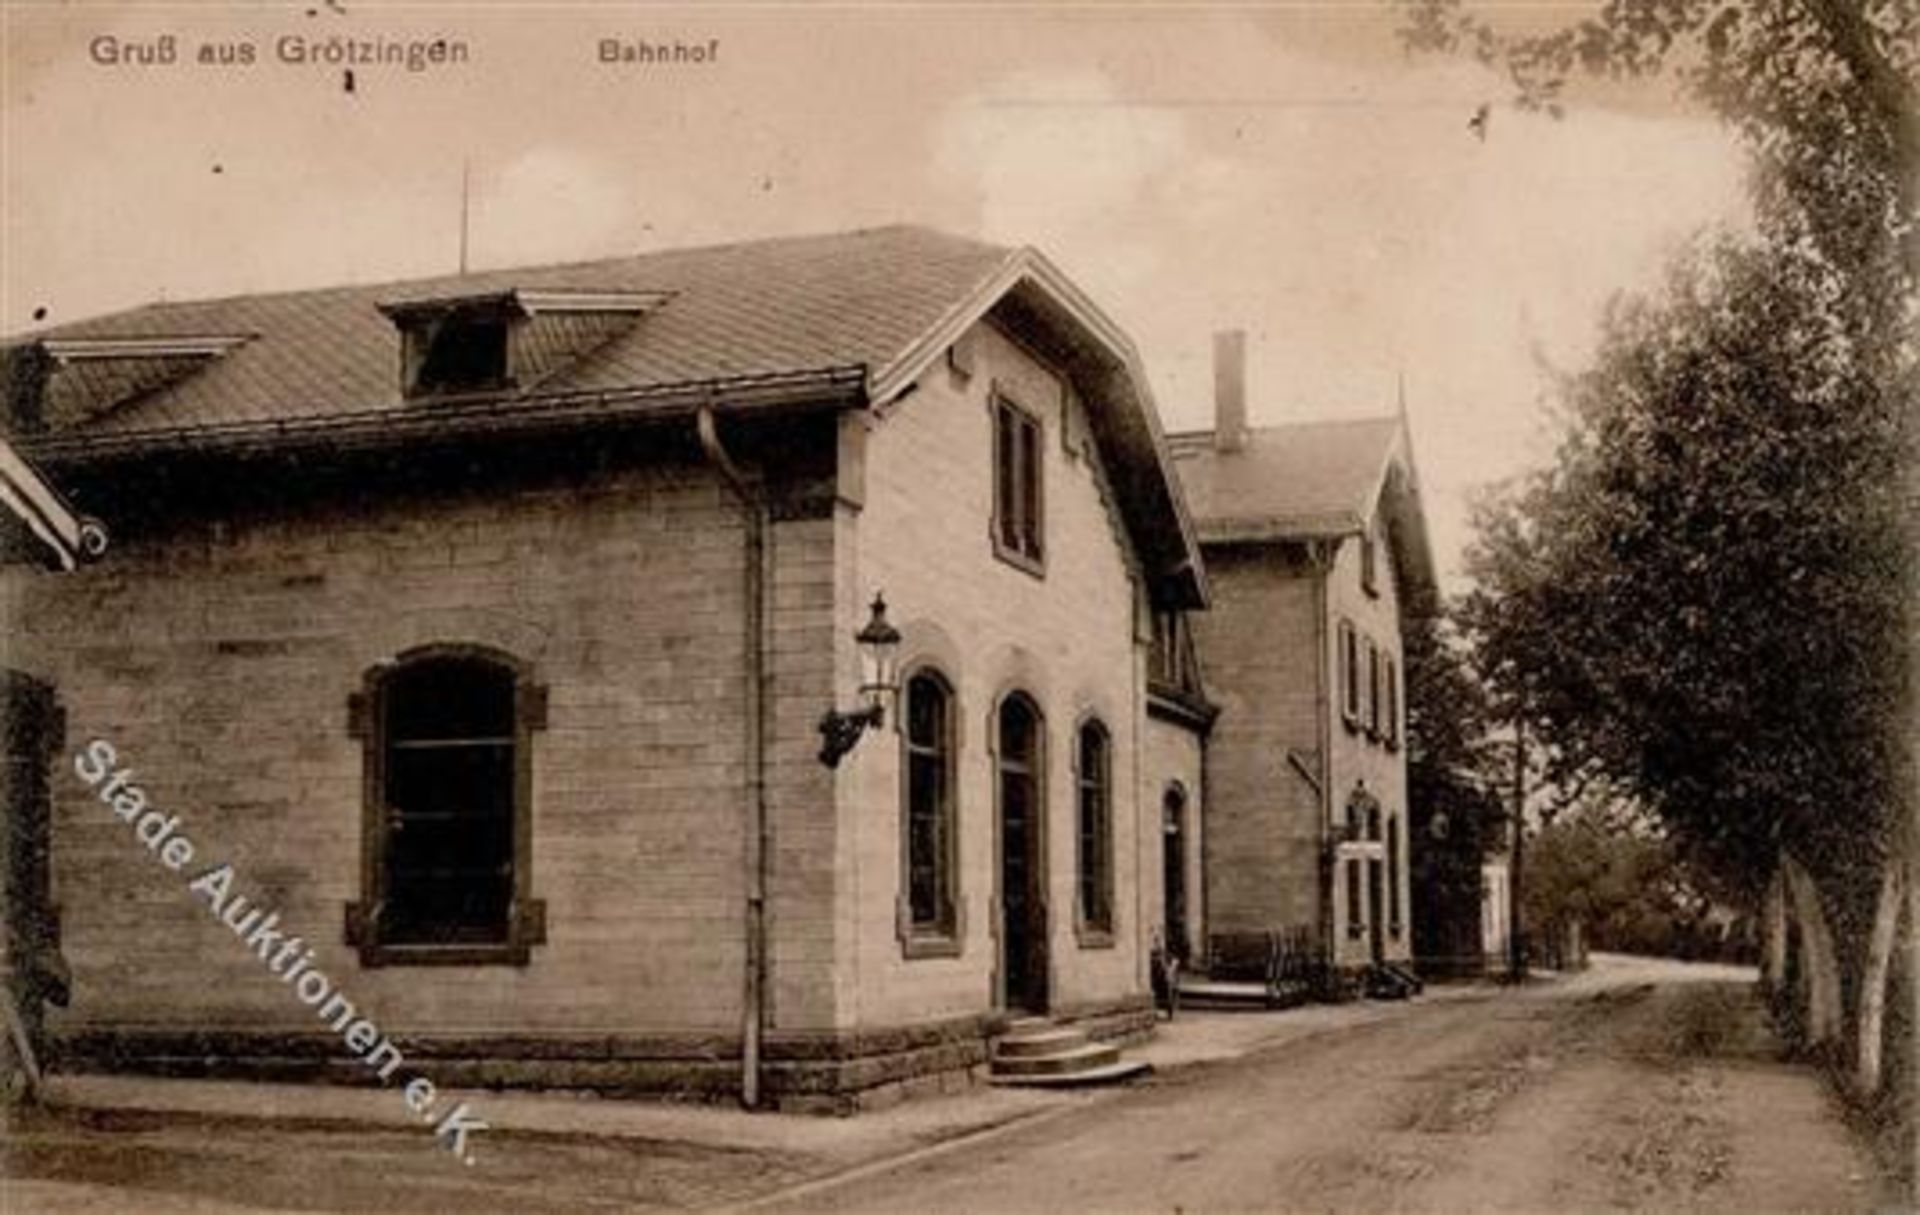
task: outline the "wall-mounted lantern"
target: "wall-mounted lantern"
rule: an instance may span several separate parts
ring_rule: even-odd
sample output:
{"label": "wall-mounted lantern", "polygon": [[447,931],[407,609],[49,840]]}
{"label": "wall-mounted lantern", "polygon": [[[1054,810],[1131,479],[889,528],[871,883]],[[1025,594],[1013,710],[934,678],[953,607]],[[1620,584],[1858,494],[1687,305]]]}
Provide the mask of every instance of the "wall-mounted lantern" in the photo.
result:
{"label": "wall-mounted lantern", "polygon": [[1345,839],[1349,842],[1359,842],[1378,839],[1380,835],[1381,804],[1378,799],[1368,788],[1363,778],[1356,782],[1346,804]]}
{"label": "wall-mounted lantern", "polygon": [[862,708],[851,712],[830,709],[820,720],[818,727],[823,739],[819,755],[820,762],[837,768],[839,762],[859,741],[866,729],[878,727],[884,723],[886,702],[897,690],[897,652],[902,635],[887,621],[884,598],[877,593],[871,605],[869,621],[855,634],[863,666],[861,693],[865,702]]}

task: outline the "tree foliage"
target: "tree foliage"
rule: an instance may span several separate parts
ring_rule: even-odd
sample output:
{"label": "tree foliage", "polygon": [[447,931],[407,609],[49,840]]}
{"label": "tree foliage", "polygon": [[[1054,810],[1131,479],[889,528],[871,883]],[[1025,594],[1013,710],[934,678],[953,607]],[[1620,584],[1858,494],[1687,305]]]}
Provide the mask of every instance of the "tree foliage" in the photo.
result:
{"label": "tree foliage", "polygon": [[1561,115],[1568,80],[1578,74],[1621,79],[1668,73],[1739,131],[1754,154],[1760,208],[1778,220],[1799,212],[1798,224],[1835,264],[1879,263],[1874,273],[1910,273],[1920,254],[1914,223],[1920,189],[1920,108],[1916,107],[1916,74],[1920,74],[1920,4],[1913,0],[1607,0],[1588,18],[1543,35],[1512,37],[1457,0],[1413,0],[1402,38],[1412,50],[1465,50],[1511,74],[1520,106]]}
{"label": "tree foliage", "polygon": [[1485,739],[1488,717],[1485,693],[1472,672],[1460,647],[1446,636],[1444,619],[1436,612],[1413,609],[1403,623],[1402,644],[1407,700],[1407,766],[1412,830],[1420,845],[1414,849],[1416,886],[1444,899],[1469,899],[1479,904],[1481,862],[1500,842],[1506,821]]}
{"label": "tree foliage", "polygon": [[1486,743],[1488,711],[1485,693],[1435,603],[1411,603],[1403,622],[1402,651],[1405,669],[1407,773],[1416,953],[1430,959],[1465,958],[1479,954],[1483,861],[1504,842],[1507,820],[1493,769],[1498,760]]}
{"label": "tree foliage", "polygon": [[1880,391],[1829,304],[1843,285],[1819,256],[1720,240],[1703,244],[1674,268],[1663,293],[1614,308],[1594,368],[1563,385],[1571,423],[1554,467],[1483,509],[1469,567],[1477,585],[1461,607],[1494,686],[1550,743],[1550,775],[1563,786],[1598,772],[1660,815],[1685,849],[1731,873],[1763,878],[1784,839],[1837,867],[1877,863],[1895,798],[1892,719],[1902,679],[1897,399]]}
{"label": "tree foliage", "polygon": [[1579,923],[1591,948],[1639,954],[1731,960],[1751,955],[1750,921],[1733,915],[1717,897],[1710,875],[1702,875],[1679,854],[1672,841],[1646,825],[1625,832],[1585,814],[1575,814],[1543,827],[1530,846],[1525,916],[1537,935],[1554,939],[1561,924]]}
{"label": "tree foliage", "polygon": [[1764,875],[1784,842],[1831,875],[1864,872],[1885,853],[1900,815],[1905,581],[1900,463],[1916,407],[1915,293],[1920,5],[1913,0],[1607,0],[1587,19],[1543,35],[1511,37],[1452,0],[1417,0],[1404,33],[1410,47],[1467,51],[1509,70],[1521,105],[1561,113],[1573,75],[1672,76],[1732,125],[1752,154],[1755,235],[1705,239],[1677,263],[1661,290],[1611,310],[1595,367],[1558,385],[1569,420],[1557,465],[1484,508],[1471,568],[1480,585],[1464,612],[1495,690],[1550,741],[1551,770],[1559,783],[1600,775],[1660,814],[1681,850],[1736,875]]}

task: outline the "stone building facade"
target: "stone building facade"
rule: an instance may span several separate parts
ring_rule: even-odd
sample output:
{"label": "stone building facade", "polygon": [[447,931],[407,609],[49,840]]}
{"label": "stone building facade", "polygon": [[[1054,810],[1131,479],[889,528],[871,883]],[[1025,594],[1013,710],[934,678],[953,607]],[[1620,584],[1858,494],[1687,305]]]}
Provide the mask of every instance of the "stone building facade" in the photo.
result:
{"label": "stone building facade", "polygon": [[[1039,1013],[1116,1035],[1147,1025],[1149,949],[1166,931],[1168,805],[1177,790],[1184,932],[1201,932],[1201,715],[1155,689],[1155,622],[1206,606],[1200,552],[1137,359],[1125,336],[1044,258],[907,228],[426,282],[153,306],[24,338],[7,350],[11,435],[78,504],[115,530],[114,559],[55,580],[5,572],[6,665],[55,690],[67,729],[50,774],[54,919],[73,999],[48,1022],[64,1066],[367,1079],[350,1030],[364,1020],[441,1081],[729,1094],[785,1105],[841,1109],[966,1073],[1011,1015]],[[861,631],[879,594],[900,636],[897,689],[835,765],[821,761],[823,713],[863,706]],[[189,879],[230,864],[233,890],[301,940],[332,993],[321,1002],[257,954],[241,913]],[[90,766],[177,820],[196,857],[170,871]]]}

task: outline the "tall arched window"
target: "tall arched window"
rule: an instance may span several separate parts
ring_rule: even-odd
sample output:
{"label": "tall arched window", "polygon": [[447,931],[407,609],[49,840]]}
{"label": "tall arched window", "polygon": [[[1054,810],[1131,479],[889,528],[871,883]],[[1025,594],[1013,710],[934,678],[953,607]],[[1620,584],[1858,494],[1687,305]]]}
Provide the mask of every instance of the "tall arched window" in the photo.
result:
{"label": "tall arched window", "polygon": [[1077,743],[1076,770],[1078,789],[1078,870],[1077,923],[1086,932],[1110,937],[1113,929],[1113,881],[1111,807],[1111,748],[1108,732],[1098,720],[1089,720],[1079,728]]}
{"label": "tall arched window", "polygon": [[956,896],[956,807],[954,765],[954,733],[956,718],[950,685],[936,672],[924,669],[907,680],[904,693],[904,805],[903,809],[905,912],[908,942],[952,940],[957,935]]}
{"label": "tall arched window", "polygon": [[530,730],[544,726],[544,691],[525,680],[519,666],[503,656],[471,647],[430,647],[374,671],[354,706],[355,725],[366,745],[367,804],[363,845],[363,901],[349,909],[349,935],[369,965],[397,962],[526,962],[527,948],[545,935],[540,906],[530,899]]}

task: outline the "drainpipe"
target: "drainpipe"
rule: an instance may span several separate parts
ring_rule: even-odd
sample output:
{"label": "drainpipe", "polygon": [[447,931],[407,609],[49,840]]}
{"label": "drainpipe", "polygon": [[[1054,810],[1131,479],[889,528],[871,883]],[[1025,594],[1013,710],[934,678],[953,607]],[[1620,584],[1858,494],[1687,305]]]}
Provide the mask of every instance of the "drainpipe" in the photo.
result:
{"label": "drainpipe", "polygon": [[765,775],[767,720],[766,633],[768,576],[768,547],[766,537],[769,515],[762,477],[734,462],[719,437],[711,404],[702,404],[695,417],[701,449],[738,497],[744,512],[745,690],[745,814],[744,883],[746,888],[741,1077],[741,1102],[749,1109],[760,1106],[762,1038],[766,1011],[766,863],[769,829]]}
{"label": "drainpipe", "polygon": [[1321,800],[1320,929],[1326,965],[1331,973],[1335,968],[1338,939],[1335,929],[1335,887],[1340,876],[1335,862],[1333,786],[1330,668],[1337,669],[1339,659],[1330,654],[1330,623],[1331,575],[1338,544],[1329,551],[1325,542],[1309,541],[1309,560],[1320,583],[1315,600],[1315,623],[1316,741],[1319,763],[1318,793]]}

